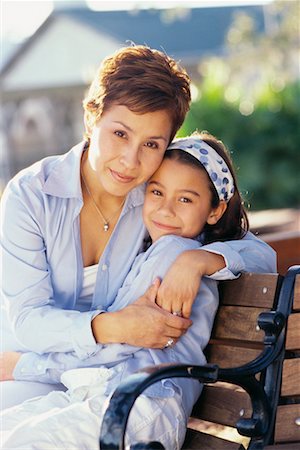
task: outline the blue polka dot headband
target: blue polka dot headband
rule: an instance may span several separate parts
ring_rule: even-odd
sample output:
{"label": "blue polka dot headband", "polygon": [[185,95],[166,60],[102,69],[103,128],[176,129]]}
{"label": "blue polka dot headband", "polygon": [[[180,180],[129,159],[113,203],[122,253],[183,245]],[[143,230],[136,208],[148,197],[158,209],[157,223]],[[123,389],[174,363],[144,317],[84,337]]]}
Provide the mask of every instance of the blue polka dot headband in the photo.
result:
{"label": "blue polka dot headband", "polygon": [[216,189],[220,200],[227,202],[231,199],[234,193],[234,181],[230,171],[226,163],[223,159],[214,149],[201,139],[196,137],[189,137],[185,138],[180,138],[176,139],[168,146],[167,150],[174,150],[176,149],[185,151],[194,157],[203,165]]}

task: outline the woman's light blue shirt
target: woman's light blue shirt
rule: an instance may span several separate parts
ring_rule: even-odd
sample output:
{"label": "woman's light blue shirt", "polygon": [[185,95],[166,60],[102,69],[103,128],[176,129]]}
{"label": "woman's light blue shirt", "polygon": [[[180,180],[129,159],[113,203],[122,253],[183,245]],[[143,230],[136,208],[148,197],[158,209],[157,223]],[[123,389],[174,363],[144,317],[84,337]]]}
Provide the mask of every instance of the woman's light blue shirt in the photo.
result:
{"label": "woman's light blue shirt", "polygon": [[[96,343],[91,330],[91,321],[99,312],[107,310],[112,304],[137,255],[141,250],[146,233],[141,214],[144,196],[144,185],[133,189],[128,195],[119,220],[100,260],[91,311],[79,312],[74,309],[82,288],[83,270],[79,224],[79,216],[83,203],[80,181],[80,163],[83,147],[82,142],[64,155],[49,157],[20,172],[8,185],[1,199],[1,227],[2,293],[17,340],[29,351],[22,356],[14,372],[15,379],[33,379],[50,382],[46,356],[52,354],[61,354],[58,362],[53,362],[55,370],[59,367],[62,371],[74,366],[68,367],[68,358],[70,354],[77,360],[77,367],[93,364],[93,356],[97,354],[102,345]],[[223,255],[227,266],[211,277],[217,279],[235,278],[242,271],[263,271],[272,272],[276,270],[276,259],[273,250],[249,232],[244,239],[207,245],[202,248]],[[33,359],[40,362],[32,365]]]}

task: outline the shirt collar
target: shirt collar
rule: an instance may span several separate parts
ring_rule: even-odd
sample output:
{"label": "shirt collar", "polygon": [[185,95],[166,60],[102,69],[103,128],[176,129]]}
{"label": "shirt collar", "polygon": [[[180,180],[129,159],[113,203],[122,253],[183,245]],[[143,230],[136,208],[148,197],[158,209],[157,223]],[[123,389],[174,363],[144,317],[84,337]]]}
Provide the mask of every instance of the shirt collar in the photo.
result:
{"label": "shirt collar", "polygon": [[84,141],[75,146],[68,152],[59,157],[46,180],[43,187],[43,191],[47,194],[63,198],[82,198],[80,179],[80,166],[81,156],[84,149]]}

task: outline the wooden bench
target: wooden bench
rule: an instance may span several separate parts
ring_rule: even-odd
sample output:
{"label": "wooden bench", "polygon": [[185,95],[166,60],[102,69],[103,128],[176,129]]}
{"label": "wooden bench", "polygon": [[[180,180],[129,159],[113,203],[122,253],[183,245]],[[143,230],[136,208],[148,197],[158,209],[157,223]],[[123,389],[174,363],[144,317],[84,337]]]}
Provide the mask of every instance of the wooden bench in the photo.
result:
{"label": "wooden bench", "polygon": [[[164,378],[175,377],[187,377],[197,379],[204,384],[204,389],[194,408],[190,419],[183,450],[238,450],[247,449],[256,450],[266,448],[276,450],[300,448],[300,387],[300,351],[299,347],[300,319],[300,265],[289,270],[285,277],[275,274],[244,274],[237,280],[220,283],[220,303],[207,353],[208,364],[204,366],[193,366],[182,364],[174,365],[170,364],[147,368],[131,376],[118,387],[112,396],[103,420],[100,436],[100,449],[120,450],[124,449],[124,435],[129,412],[135,400],[148,386]],[[131,448],[139,449],[163,449],[160,443],[139,444]]]}

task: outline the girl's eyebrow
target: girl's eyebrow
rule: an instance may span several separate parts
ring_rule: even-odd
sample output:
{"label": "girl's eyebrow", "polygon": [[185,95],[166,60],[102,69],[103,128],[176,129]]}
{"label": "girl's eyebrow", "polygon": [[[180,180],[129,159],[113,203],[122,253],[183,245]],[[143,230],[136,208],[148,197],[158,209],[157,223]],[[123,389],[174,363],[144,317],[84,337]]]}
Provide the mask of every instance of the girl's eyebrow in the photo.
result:
{"label": "girl's eyebrow", "polygon": [[183,189],[178,192],[185,193],[186,193],[194,195],[198,197],[200,197],[200,194],[197,192],[193,190]]}
{"label": "girl's eyebrow", "polygon": [[[198,197],[200,197],[200,194],[196,191],[188,189],[179,189],[178,192],[181,193],[186,193],[194,195]],[[164,187],[164,185],[163,184],[159,182],[154,180],[150,180],[148,183],[148,185],[155,184],[159,186],[160,187]]]}
{"label": "girl's eyebrow", "polygon": [[[133,132],[133,130],[127,125],[120,121],[113,121],[113,123],[123,126],[125,129],[131,132]],[[147,138],[149,139],[162,140],[165,142],[169,143],[169,141],[163,136],[151,136]]]}
{"label": "girl's eyebrow", "polygon": [[154,180],[149,180],[148,183],[148,185],[153,184],[155,184],[161,187],[163,187],[162,183],[159,182]]}

